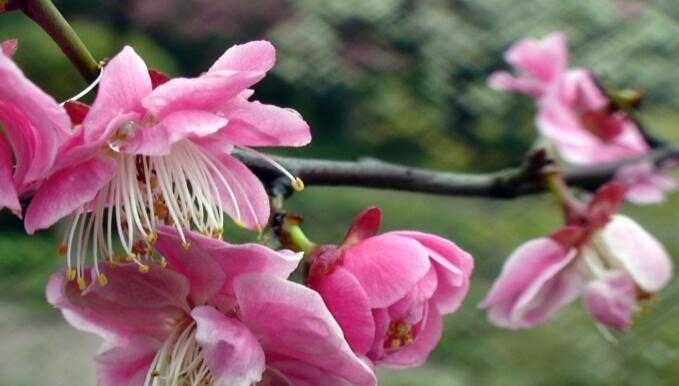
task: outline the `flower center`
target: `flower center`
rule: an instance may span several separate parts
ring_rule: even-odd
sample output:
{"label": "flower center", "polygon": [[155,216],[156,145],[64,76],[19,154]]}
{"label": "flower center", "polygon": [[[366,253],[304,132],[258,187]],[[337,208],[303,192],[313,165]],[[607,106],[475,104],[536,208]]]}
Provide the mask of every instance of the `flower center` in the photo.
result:
{"label": "flower center", "polygon": [[205,363],[201,348],[195,339],[196,329],[196,321],[186,320],[177,325],[159,349],[151,364],[145,380],[144,386],[178,386],[211,385],[214,381],[209,369]]}
{"label": "flower center", "polygon": [[[107,280],[100,272],[98,266],[100,257],[115,266],[123,257],[116,252],[122,250],[127,260],[135,262],[143,273],[150,268],[144,260],[155,259],[154,243],[157,237],[157,225],[175,226],[187,250],[190,246],[184,234],[187,229],[193,228],[210,237],[221,238],[224,222],[224,205],[230,206],[236,224],[246,227],[242,211],[249,211],[252,218],[256,218],[253,205],[250,201],[246,189],[233,174],[208,152],[189,141],[182,141],[173,145],[172,154],[165,156],[142,156],[114,152],[118,164],[116,174],[97,194],[93,200],[79,208],[71,218],[63,243],[59,247],[60,254],[67,256],[68,267],[67,276],[70,280],[77,279],[80,287],[84,289],[87,284],[83,274],[88,252],[91,248],[94,271],[101,285],[105,285]],[[114,248],[114,233],[118,235],[119,245]]]}
{"label": "flower center", "polygon": [[388,328],[387,334],[387,338],[384,343],[384,347],[387,348],[396,349],[402,346],[414,343],[414,335],[413,326],[410,324],[400,320],[398,321],[392,321]]}

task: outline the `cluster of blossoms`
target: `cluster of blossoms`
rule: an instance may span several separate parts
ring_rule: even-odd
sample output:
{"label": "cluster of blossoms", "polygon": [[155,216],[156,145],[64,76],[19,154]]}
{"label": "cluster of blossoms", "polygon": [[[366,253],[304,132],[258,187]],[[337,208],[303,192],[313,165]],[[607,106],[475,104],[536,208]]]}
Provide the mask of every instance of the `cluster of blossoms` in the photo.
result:
{"label": "cluster of blossoms", "polygon": [[[638,126],[627,114],[618,108],[597,83],[591,72],[583,68],[568,68],[568,49],[564,35],[556,31],[540,40],[522,39],[506,50],[505,59],[518,72],[515,76],[505,71],[494,72],[489,79],[489,85],[495,89],[515,91],[533,97],[539,107],[535,122],[539,133],[552,142],[562,159],[573,164],[586,165],[616,161],[643,155],[651,151]],[[635,164],[620,169],[616,179],[627,186],[626,198],[637,204],[657,203],[664,200],[666,192],[676,189],[677,182],[649,162]]]}
{"label": "cluster of blossoms", "polygon": [[[235,148],[260,156],[287,175],[294,190],[302,190],[303,182],[251,146],[303,146],[311,140],[309,127],[295,111],[249,100],[253,93],[251,89],[275,63],[275,49],[266,41],[253,42],[228,49],[207,72],[195,78],[171,78],[148,68],[132,48],[126,47],[103,67],[98,91],[92,106],[76,102],[59,104],[29,81],[11,59],[17,43],[3,42],[0,62],[0,119],[5,135],[0,135],[0,204],[22,218],[29,235],[68,217],[65,235],[58,252],[66,256],[67,267],[51,276],[46,290],[49,303],[60,309],[65,319],[77,329],[98,334],[105,342],[95,361],[99,385],[376,385],[375,366],[410,367],[423,364],[442,334],[442,315],[455,312],[467,294],[474,259],[453,243],[433,235],[416,232],[392,232],[377,236],[381,213],[372,207],[359,216],[340,246],[315,246],[304,253],[285,249],[277,251],[259,243],[235,245],[223,241],[224,212],[237,224],[260,233],[270,228],[268,195],[259,179],[231,153]],[[304,258],[305,286],[287,279]],[[19,199],[33,196],[24,212]]]}

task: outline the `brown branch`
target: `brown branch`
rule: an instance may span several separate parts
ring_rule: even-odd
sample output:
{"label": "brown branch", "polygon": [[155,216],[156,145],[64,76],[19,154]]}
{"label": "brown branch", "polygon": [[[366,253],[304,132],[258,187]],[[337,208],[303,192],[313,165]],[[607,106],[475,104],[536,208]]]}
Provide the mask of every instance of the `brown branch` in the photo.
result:
{"label": "brown branch", "polygon": [[[397,190],[456,196],[468,196],[492,198],[511,198],[522,195],[538,193],[545,190],[542,181],[544,162],[536,168],[535,161],[529,161],[523,166],[485,174],[472,174],[435,171],[392,164],[376,160],[336,161],[313,159],[302,159],[286,157],[271,157],[292,173],[301,178],[307,186],[350,186]],[[657,149],[646,155],[618,162],[582,167],[574,167],[563,170],[563,175],[569,185],[586,189],[593,189],[610,180],[620,168],[626,165],[647,161],[659,164],[672,159],[679,160],[679,145],[668,145]],[[243,161],[275,194],[282,194],[281,187],[288,185],[276,169],[258,157],[242,152],[236,152],[236,157]]]}

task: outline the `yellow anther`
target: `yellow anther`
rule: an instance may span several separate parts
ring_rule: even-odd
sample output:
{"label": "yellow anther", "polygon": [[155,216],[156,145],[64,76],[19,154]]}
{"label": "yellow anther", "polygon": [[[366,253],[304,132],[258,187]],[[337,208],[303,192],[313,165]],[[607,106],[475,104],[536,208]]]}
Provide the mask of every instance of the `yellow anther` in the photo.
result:
{"label": "yellow anther", "polygon": [[111,268],[115,268],[118,265],[122,259],[119,255],[113,255],[109,260],[109,265]]}
{"label": "yellow anther", "polygon": [[102,287],[106,286],[108,284],[108,280],[106,276],[103,274],[99,274],[97,278],[98,282],[98,284]]}
{"label": "yellow anther", "polygon": [[213,230],[211,236],[214,238],[219,238],[221,237],[223,233],[223,229],[221,228],[217,228]]}
{"label": "yellow anther", "polygon": [[158,237],[157,232],[153,231],[152,231],[148,234],[147,238],[148,242],[153,243],[155,243]]}
{"label": "yellow anther", "polygon": [[154,377],[156,377],[160,376],[160,372],[157,370],[153,370],[152,374],[150,374]]}
{"label": "yellow anther", "polygon": [[190,248],[191,244],[188,242],[183,242],[182,245],[181,245],[184,250],[188,250]]}
{"label": "yellow anther", "polygon": [[305,186],[303,181],[298,177],[291,182],[291,184],[292,188],[296,191],[299,192],[303,190]]}
{"label": "yellow anther", "polygon": [[127,261],[131,261],[135,259],[138,256],[134,253],[129,253],[126,259]]}
{"label": "yellow anther", "polygon": [[149,272],[150,268],[148,265],[142,264],[138,266],[138,268],[139,272],[144,273],[145,273]]}
{"label": "yellow anther", "polygon": [[80,290],[84,290],[85,289],[87,285],[86,281],[84,277],[78,277],[77,280],[77,284]]}
{"label": "yellow anther", "polygon": [[67,251],[67,245],[63,243],[62,243],[58,245],[57,251],[58,255],[62,257],[63,257],[66,255]]}
{"label": "yellow anther", "polygon": [[401,341],[397,339],[395,339],[391,341],[391,348],[394,349],[399,348],[401,345]]}
{"label": "yellow anther", "polygon": [[263,228],[258,224],[255,224],[254,226],[254,230],[257,232],[262,232]]}
{"label": "yellow anther", "polygon": [[234,219],[234,223],[238,226],[243,228],[247,228],[248,227],[246,222],[241,219]]}
{"label": "yellow anther", "polygon": [[69,267],[66,272],[66,277],[68,281],[72,281],[75,280],[76,276],[76,270],[72,268]]}

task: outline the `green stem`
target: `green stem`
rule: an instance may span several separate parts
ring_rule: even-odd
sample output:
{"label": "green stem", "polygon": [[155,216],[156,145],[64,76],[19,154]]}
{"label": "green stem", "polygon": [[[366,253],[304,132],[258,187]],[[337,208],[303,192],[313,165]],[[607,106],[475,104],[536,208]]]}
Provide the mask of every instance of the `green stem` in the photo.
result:
{"label": "green stem", "polygon": [[289,239],[299,250],[304,252],[306,257],[316,246],[316,244],[309,240],[303,232],[299,225],[284,224],[283,229],[286,233]]}
{"label": "green stem", "polygon": [[88,82],[94,81],[97,77],[101,68],[92,55],[78,36],[59,11],[50,0],[23,0],[18,1],[20,10],[40,26],[53,40],[76,68],[83,78]]}

